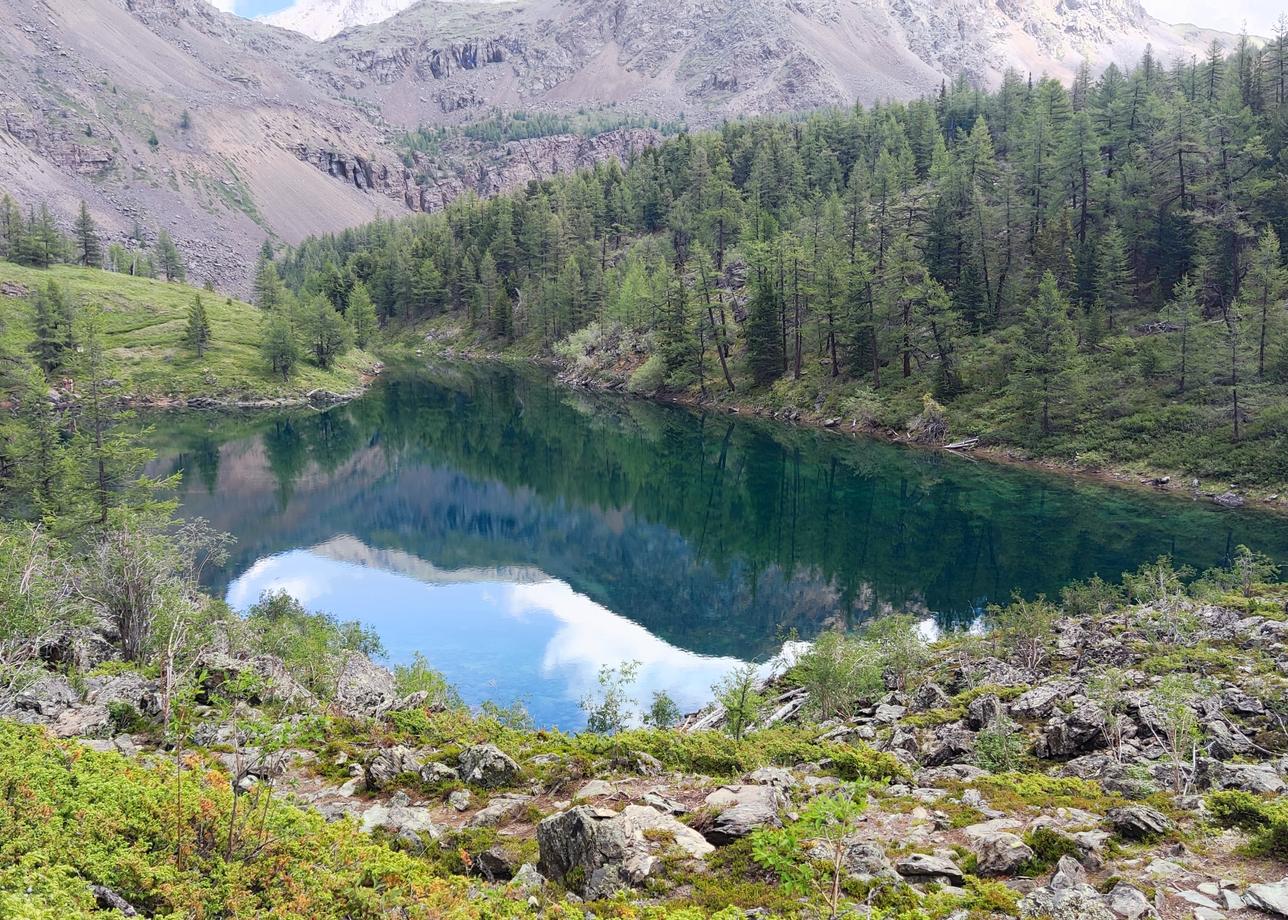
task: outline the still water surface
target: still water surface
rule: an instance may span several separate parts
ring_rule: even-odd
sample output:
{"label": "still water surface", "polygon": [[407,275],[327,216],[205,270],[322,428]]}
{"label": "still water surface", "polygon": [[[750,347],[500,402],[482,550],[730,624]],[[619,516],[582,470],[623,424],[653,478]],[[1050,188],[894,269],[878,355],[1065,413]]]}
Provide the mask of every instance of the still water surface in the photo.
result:
{"label": "still water surface", "polygon": [[829,624],[854,624],[884,611],[906,610],[947,623],[969,621],[988,603],[1018,592],[1031,596],[1098,573],[1109,579],[1163,553],[1198,569],[1223,563],[1241,542],[1288,561],[1288,519],[1201,504],[819,432],[569,390],[544,377],[501,367],[452,365],[394,371],[364,399],[324,412],[298,411],[266,416],[170,415],[153,418],[158,472],[183,471],[182,514],[203,517],[238,538],[228,565],[212,575],[210,587],[242,611],[267,590],[285,589],[309,607],[374,626],[394,663],[421,652],[472,702],[523,700],[537,723],[577,730],[584,722],[578,704],[603,664],[640,660],[639,699],[666,688],[684,709],[706,700],[710,685],[740,660],[766,660],[793,634],[807,639]]}

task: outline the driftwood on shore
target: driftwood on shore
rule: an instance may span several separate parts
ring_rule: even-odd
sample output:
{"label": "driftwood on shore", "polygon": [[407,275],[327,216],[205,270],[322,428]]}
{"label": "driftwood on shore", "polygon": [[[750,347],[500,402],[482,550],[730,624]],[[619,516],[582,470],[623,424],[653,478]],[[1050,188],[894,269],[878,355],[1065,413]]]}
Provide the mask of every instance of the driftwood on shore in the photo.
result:
{"label": "driftwood on shore", "polygon": [[944,449],[957,451],[960,450],[969,450],[978,446],[980,440],[979,437],[970,437],[945,445]]}

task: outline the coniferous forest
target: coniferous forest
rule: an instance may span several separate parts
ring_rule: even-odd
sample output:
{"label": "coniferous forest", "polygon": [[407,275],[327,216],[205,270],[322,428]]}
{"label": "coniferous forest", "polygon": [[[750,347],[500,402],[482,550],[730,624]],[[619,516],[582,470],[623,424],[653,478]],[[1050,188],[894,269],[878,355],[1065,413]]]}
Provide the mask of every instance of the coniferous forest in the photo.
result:
{"label": "coniferous forest", "polygon": [[262,304],[279,300],[280,281],[303,298],[325,298],[340,312],[370,297],[386,329],[450,314],[464,318],[471,336],[522,352],[554,352],[584,378],[628,380],[632,390],[697,395],[838,419],[858,427],[902,430],[917,413],[932,415],[930,427],[1089,467],[1133,464],[1220,479],[1281,482],[1288,478],[1286,277],[1280,239],[1288,229],[1288,40],[1170,64],[1146,55],[1134,69],[1080,74],[1071,85],[1012,74],[992,93],[958,82],[930,98],[792,118],[754,119],[673,138],[621,168],[616,162],[489,201],[462,199],[440,214],[376,224],[308,242],[260,268],[255,286]]}

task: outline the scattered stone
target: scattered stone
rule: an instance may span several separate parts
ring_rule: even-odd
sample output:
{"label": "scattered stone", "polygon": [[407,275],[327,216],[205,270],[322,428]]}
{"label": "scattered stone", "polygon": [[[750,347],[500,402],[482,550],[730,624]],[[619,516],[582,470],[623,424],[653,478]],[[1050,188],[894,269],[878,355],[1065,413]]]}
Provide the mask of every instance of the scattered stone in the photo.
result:
{"label": "scattered stone", "polygon": [[1106,905],[1111,913],[1121,920],[1155,920],[1159,914],[1144,893],[1137,888],[1124,882],[1118,882],[1105,898]]}
{"label": "scattered stone", "polygon": [[516,762],[494,745],[490,744],[474,745],[460,754],[459,767],[460,777],[464,782],[485,788],[494,788],[512,784],[518,777],[520,771]]}
{"label": "scattered stone", "polygon": [[344,662],[337,683],[334,701],[341,710],[350,715],[374,717],[380,715],[398,700],[393,674],[386,669],[376,665],[364,655],[353,653]]}
{"label": "scattered stone", "polygon": [[115,910],[128,917],[139,916],[136,908],[110,888],[95,884],[90,886],[90,890],[98,907],[104,910]]}
{"label": "scattered stone", "polygon": [[544,885],[546,880],[532,863],[524,863],[514,875],[509,885],[528,893],[539,891]]}
{"label": "scattered stone", "polygon": [[470,819],[466,826],[473,828],[493,827],[513,821],[523,815],[533,800],[532,795],[510,794],[496,797]]}
{"label": "scattered stone", "polygon": [[[847,875],[851,880],[865,884],[878,880],[898,880],[899,876],[880,845],[872,842],[859,840],[845,840],[843,844],[843,866]],[[819,842],[813,845],[809,852],[810,859],[831,862],[834,854],[830,844]]]}
{"label": "scattered stone", "polygon": [[1006,712],[998,696],[994,694],[984,694],[971,701],[966,708],[965,720],[969,727],[975,730],[981,730],[1004,716]]}
{"label": "scattered stone", "polygon": [[601,779],[592,779],[580,788],[574,796],[574,800],[588,799],[605,797],[613,795],[616,791],[615,787],[610,783]]}
{"label": "scattered stone", "polygon": [[390,785],[399,777],[405,774],[419,774],[423,764],[415,752],[403,746],[397,745],[377,752],[367,764],[365,770],[365,782],[369,790],[378,791]]}
{"label": "scattered stone", "polygon": [[427,784],[432,785],[459,780],[459,775],[456,770],[440,762],[432,761],[423,765],[419,771],[421,780]]}
{"label": "scattered stone", "polygon": [[984,876],[996,876],[1016,874],[1023,866],[1035,857],[1034,851],[1024,843],[1022,839],[1014,834],[1005,831],[988,833],[978,836],[974,845],[974,850],[977,861],[977,874]]}
{"label": "scattered stone", "polygon": [[964,876],[960,868],[951,859],[927,854],[915,853],[898,860],[895,865],[896,873],[910,880],[920,882],[946,880],[949,884],[960,885],[964,883]]}
{"label": "scattered stone", "polygon": [[655,791],[644,794],[640,800],[645,804],[664,812],[677,815],[686,813],[690,810],[682,803],[659,792]]}
{"label": "scattered stone", "polygon": [[706,839],[717,845],[728,844],[762,827],[781,827],[780,811],[788,806],[788,799],[777,787],[765,785],[739,785],[722,787],[706,797],[705,802],[707,806],[720,810],[711,826],[705,832]]}
{"label": "scattered stone", "polygon": [[1249,905],[1264,911],[1288,917],[1288,877],[1280,882],[1256,884],[1249,886],[1243,898]]}
{"label": "scattered stone", "polygon": [[471,793],[465,789],[460,789],[452,791],[448,796],[447,801],[448,805],[458,812],[463,812],[469,809],[471,802]]}
{"label": "scattered stone", "polygon": [[514,878],[517,871],[515,864],[515,859],[504,847],[497,845],[475,855],[474,860],[474,867],[486,880],[493,883],[506,882]]}
{"label": "scattered stone", "polygon": [[791,771],[780,767],[762,767],[747,775],[747,782],[755,784],[772,785],[784,789],[790,789],[795,787],[799,784]]}
{"label": "scattered stone", "polygon": [[580,896],[590,899],[605,898],[626,887],[641,884],[655,868],[656,860],[649,854],[646,841],[641,831],[632,821],[611,811],[582,805],[546,818],[537,827],[539,854],[538,869],[543,876],[564,884]]}
{"label": "scattered stone", "polygon": [[652,831],[669,833],[678,847],[690,858],[700,859],[716,849],[701,834],[667,814],[647,805],[630,805],[621,813],[642,831]]}
{"label": "scattered stone", "polygon": [[1111,810],[1107,816],[1110,824],[1119,835],[1131,840],[1143,840],[1164,835],[1173,830],[1175,826],[1173,822],[1159,811],[1148,806],[1140,805],[1131,805]]}

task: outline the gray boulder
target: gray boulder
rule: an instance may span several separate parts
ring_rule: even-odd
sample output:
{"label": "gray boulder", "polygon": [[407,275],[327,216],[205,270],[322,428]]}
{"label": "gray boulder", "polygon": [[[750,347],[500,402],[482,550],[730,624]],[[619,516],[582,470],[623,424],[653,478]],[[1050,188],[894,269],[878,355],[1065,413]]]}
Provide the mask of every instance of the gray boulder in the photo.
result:
{"label": "gray boulder", "polygon": [[1104,747],[1106,742],[1103,711],[1093,703],[1085,703],[1069,713],[1057,713],[1050,718],[1035,746],[1035,752],[1039,757],[1053,759],[1068,757],[1079,753]]}
{"label": "gray boulder", "polygon": [[1119,882],[1105,897],[1105,903],[1110,912],[1120,920],[1157,920],[1158,914],[1152,903],[1142,891],[1124,882]]}
{"label": "gray boulder", "polygon": [[968,761],[974,753],[975,734],[961,725],[945,727],[936,731],[933,740],[921,760],[923,767],[935,767]]}
{"label": "gray boulder", "polygon": [[158,715],[161,711],[162,705],[160,688],[157,682],[145,678],[136,672],[131,671],[108,677],[89,678],[86,696],[87,702],[105,705],[114,704],[125,704],[146,715]]}
{"label": "gray boulder", "polygon": [[[847,876],[850,880],[862,883],[870,883],[877,880],[898,880],[899,877],[880,844],[855,839],[843,841],[842,865]],[[818,861],[831,862],[834,854],[830,844],[819,842],[813,845],[809,852],[810,858]]]}
{"label": "gray boulder", "polygon": [[952,705],[951,699],[943,689],[933,682],[930,682],[922,685],[912,692],[909,698],[909,709],[914,712],[922,712],[933,709],[947,708]]}
{"label": "gray boulder", "polygon": [[49,725],[49,732],[56,738],[104,738],[110,736],[113,732],[111,717],[107,707],[102,705],[84,705],[65,710]]}
{"label": "gray boulder", "polygon": [[961,886],[964,882],[964,874],[954,861],[945,857],[919,853],[914,853],[899,859],[895,864],[895,870],[901,876],[913,882],[945,881],[949,884]]}
{"label": "gray boulder", "polygon": [[538,870],[544,877],[561,882],[583,897],[593,899],[605,898],[627,887],[641,884],[655,868],[656,861],[649,853],[646,841],[640,829],[628,818],[608,810],[585,806],[577,806],[569,810],[553,815],[541,821],[537,828],[539,855]]}
{"label": "gray boulder", "polygon": [[1264,911],[1281,916],[1288,916],[1288,877],[1280,882],[1256,884],[1249,886],[1244,895],[1245,901],[1252,906]]}
{"label": "gray boulder", "polygon": [[1006,712],[998,696],[994,694],[985,694],[971,701],[966,708],[965,715],[965,721],[970,728],[978,731],[985,728],[1004,716]]}
{"label": "gray boulder", "polygon": [[490,801],[467,822],[467,826],[473,828],[494,827],[510,822],[523,815],[533,800],[532,795],[499,795]]}
{"label": "gray boulder", "polygon": [[1119,835],[1127,839],[1142,840],[1165,835],[1176,827],[1172,821],[1156,809],[1143,805],[1131,805],[1111,810],[1106,814],[1110,824]]}
{"label": "gray boulder", "polygon": [[490,744],[473,745],[461,753],[459,760],[459,775],[464,782],[484,788],[495,788],[509,785],[517,780],[520,772],[518,764],[511,758],[494,745]]}
{"label": "gray boulder", "polygon": [[419,774],[422,768],[422,762],[414,751],[402,746],[395,746],[378,751],[368,762],[365,769],[365,778],[367,789],[377,791],[390,785],[400,776],[407,774]]}
{"label": "gray boulder", "polygon": [[776,787],[767,785],[738,785],[723,787],[708,795],[704,801],[707,806],[719,810],[711,826],[704,831],[707,840],[718,845],[730,843],[764,827],[782,827],[779,811],[787,807],[788,801],[784,793]]}
{"label": "gray boulder", "polygon": [[342,665],[336,688],[335,704],[348,715],[373,717],[381,715],[399,700],[393,674],[388,670],[376,665],[364,655],[352,652]]}
{"label": "gray boulder", "polygon": [[1007,708],[1011,716],[1018,720],[1033,720],[1046,718],[1052,714],[1058,701],[1067,695],[1068,688],[1062,684],[1044,684],[1029,689],[1011,701]]}
{"label": "gray boulder", "polygon": [[20,721],[36,721],[53,719],[80,702],[80,694],[74,689],[66,678],[60,675],[47,674],[40,677],[17,694],[12,706]]}
{"label": "gray boulder", "polygon": [[984,876],[1014,875],[1035,856],[1034,851],[1017,835],[1003,831],[980,835],[976,838],[973,849],[977,859],[977,874]]}
{"label": "gray boulder", "polygon": [[1050,918],[1054,920],[1114,920],[1114,916],[1108,909],[1096,890],[1088,885],[1078,885],[1072,888],[1056,889],[1048,887],[1035,890],[1020,901],[1019,906],[1020,916],[1026,920],[1035,920],[1039,918]]}

